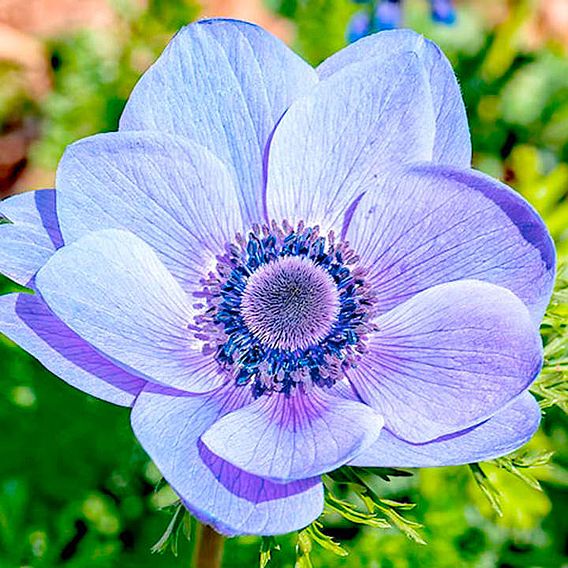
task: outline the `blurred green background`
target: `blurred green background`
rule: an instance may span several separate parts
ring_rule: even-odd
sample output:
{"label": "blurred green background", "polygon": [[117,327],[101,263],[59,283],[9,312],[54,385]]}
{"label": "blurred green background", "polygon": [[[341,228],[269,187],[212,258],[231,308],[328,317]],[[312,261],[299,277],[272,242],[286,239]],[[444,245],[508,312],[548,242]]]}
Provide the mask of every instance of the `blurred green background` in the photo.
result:
{"label": "blurred green background", "polygon": [[[0,568],[29,567],[130,567],[191,566],[190,544],[181,538],[178,553],[151,554],[150,549],[162,535],[172,516],[172,495],[130,432],[128,410],[104,403],[76,391],[41,368],[32,358],[0,336]],[[0,190],[3,194],[52,185],[54,168],[66,145],[89,134],[116,129],[118,117],[135,82],[180,26],[204,14],[253,18],[285,39],[314,65],[345,45],[345,24],[358,7],[347,0],[219,1],[199,6],[191,0],[0,0]],[[448,28],[430,23],[426,1],[408,0],[404,23],[437,41],[452,60],[463,90],[471,126],[476,167],[508,182],[525,195],[545,217],[563,259],[568,253],[568,1],[531,0],[458,2],[458,23]],[[545,489],[542,493],[492,464],[483,469],[501,494],[503,517],[496,515],[467,467],[426,470],[389,482],[377,481],[376,490],[384,497],[418,504],[406,516],[424,525],[420,533],[428,545],[416,544],[394,529],[359,528],[331,515],[325,518],[325,532],[343,543],[350,555],[343,558],[314,545],[311,557],[314,566],[417,567],[568,567],[568,493],[567,397],[546,410],[542,428],[529,446],[536,451],[554,451],[553,463],[531,470]],[[224,566],[257,566],[261,539],[246,537],[227,541]],[[281,548],[272,555],[272,566],[294,566],[296,534],[276,539]],[[567,361],[566,340],[554,346],[555,361]],[[10,291],[10,283],[1,281],[0,291]],[[564,370],[555,378],[566,379]]]}

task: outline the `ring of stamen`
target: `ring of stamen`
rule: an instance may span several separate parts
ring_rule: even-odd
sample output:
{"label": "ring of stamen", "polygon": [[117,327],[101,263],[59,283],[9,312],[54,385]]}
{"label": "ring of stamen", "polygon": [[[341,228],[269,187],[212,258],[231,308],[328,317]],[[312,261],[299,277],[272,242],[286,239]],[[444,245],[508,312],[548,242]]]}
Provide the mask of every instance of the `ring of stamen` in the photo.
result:
{"label": "ring of stamen", "polygon": [[217,269],[202,280],[203,289],[193,295],[199,300],[193,305],[200,312],[190,326],[196,338],[202,342],[204,354],[214,356],[222,372],[232,378],[237,385],[251,385],[255,398],[269,391],[290,395],[316,386],[329,387],[342,378],[347,368],[354,366],[364,350],[368,331],[373,329],[374,297],[365,278],[365,272],[358,264],[358,257],[345,242],[337,242],[332,231],[326,237],[320,236],[318,227],[305,227],[301,221],[295,229],[285,221],[280,226],[274,222],[268,227],[255,225],[247,238],[237,234],[233,243],[226,245],[226,253],[218,258]]}

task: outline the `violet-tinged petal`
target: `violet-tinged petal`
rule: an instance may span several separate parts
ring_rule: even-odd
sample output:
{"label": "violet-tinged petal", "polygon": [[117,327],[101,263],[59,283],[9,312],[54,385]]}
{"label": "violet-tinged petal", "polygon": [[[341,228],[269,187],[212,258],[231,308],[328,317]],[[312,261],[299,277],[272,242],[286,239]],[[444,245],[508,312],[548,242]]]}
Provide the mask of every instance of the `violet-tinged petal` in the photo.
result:
{"label": "violet-tinged petal", "polygon": [[251,404],[224,416],[210,427],[202,437],[204,444],[215,454],[237,467],[252,474],[281,481],[307,478],[330,471],[346,463],[375,440],[383,425],[383,419],[367,405],[327,393],[321,388],[315,387],[309,394],[298,393],[290,397],[283,395],[263,396]]}
{"label": "violet-tinged petal", "polygon": [[20,284],[26,286],[41,267],[53,253],[56,249],[62,246],[63,242],[56,215],[54,190],[39,190],[24,193],[10,197],[0,203],[0,272]]}
{"label": "violet-tinged petal", "polygon": [[136,234],[152,246],[166,266],[188,292],[199,286],[199,280],[215,262],[215,256],[223,251],[224,244],[233,239],[235,232],[242,230],[237,197],[231,178],[225,166],[210,152],[203,147],[179,137],[147,132],[123,132],[97,135],[80,141],[68,147],[60,163],[57,174],[57,209],[65,241],[69,243],[92,231],[103,229],[126,229]]}
{"label": "violet-tinged petal", "polygon": [[368,270],[377,299],[376,306],[380,312],[388,311],[419,292],[440,283],[465,279],[483,280],[511,289],[527,306],[537,327],[540,323],[553,290],[555,267],[554,244],[543,221],[536,212],[520,195],[503,184],[479,172],[425,164],[394,173],[376,189],[363,197],[354,213],[346,236]]}
{"label": "violet-tinged petal", "polygon": [[432,103],[423,68],[416,53],[403,53],[387,62],[370,60],[348,66],[317,86],[311,94],[294,102],[276,129],[269,149],[267,188],[267,210],[269,218],[286,219],[293,223],[303,219],[307,225],[319,224],[325,230],[331,229],[341,230],[345,213],[354,200],[364,192],[375,187],[377,180],[396,165],[431,159],[434,133]]}
{"label": "violet-tinged petal", "polygon": [[384,416],[385,427],[402,439],[416,443],[425,442],[466,429],[490,417],[526,389],[538,374],[542,364],[542,348],[540,336],[524,304],[512,293],[504,288],[480,281],[464,280],[431,287],[376,319],[376,330],[367,343],[368,350],[355,369],[348,371],[350,381],[361,398]]}
{"label": "violet-tinged petal", "polygon": [[275,535],[301,529],[319,516],[323,508],[323,488],[318,478],[305,479],[289,483],[276,483],[244,472],[211,453],[199,439],[202,433],[226,412],[250,402],[250,389],[236,389],[231,385],[208,395],[188,396],[164,392],[150,386],[140,394],[133,409],[131,420],[135,434],[158,468],[194,515],[220,532],[227,535],[242,534]]}
{"label": "violet-tinged petal", "polygon": [[[21,294],[10,294],[0,297],[0,331],[41,362],[46,368],[71,385],[106,401],[123,406],[130,406],[146,381],[123,370],[104,358],[72,331],[51,312],[39,295]],[[55,190],[40,190],[16,195],[7,199],[0,204],[0,212],[9,221],[0,225],[0,271],[20,284],[35,288],[34,276],[63,243],[56,215]]]}
{"label": "violet-tinged petal", "polygon": [[37,275],[37,288],[53,312],[75,332],[112,360],[151,381],[193,392],[206,392],[218,387],[222,381],[215,362],[202,354],[200,345],[188,328],[193,321],[191,301],[151,248],[135,235],[122,230],[104,230],[89,234],[72,244],[59,249]]}
{"label": "violet-tinged petal", "polygon": [[363,467],[428,467],[458,465],[488,460],[510,453],[525,444],[537,430],[540,422],[541,414],[538,402],[526,391],[508,406],[486,421],[469,429],[422,444],[413,444],[401,440],[384,428],[373,445],[353,459],[349,465]]}
{"label": "violet-tinged petal", "polygon": [[281,41],[257,26],[234,20],[217,19],[198,22],[180,30],[157,61],[142,78],[133,90],[120,121],[120,130],[149,130],[182,135],[206,147],[228,165],[237,183],[242,214],[246,226],[263,221],[262,192],[264,184],[263,169],[265,146],[274,127],[293,100],[308,92],[317,82],[317,75],[313,69]]}
{"label": "violet-tinged petal", "polygon": [[[331,56],[316,69],[323,81],[346,67],[364,61],[376,60],[384,65],[389,61],[397,58],[409,51],[416,53],[425,71],[434,107],[435,133],[432,161],[463,167],[469,167],[471,163],[471,145],[466,113],[459,86],[450,62],[436,44],[411,30],[391,30],[371,35],[351,45]],[[359,81],[368,80],[362,76]]]}
{"label": "violet-tinged petal", "polygon": [[70,329],[52,313],[38,294],[9,294],[0,297],[0,331],[42,363],[47,369],[72,386],[103,400],[122,406],[131,406],[136,396],[144,386],[145,381],[127,372],[103,357],[90,345]]}

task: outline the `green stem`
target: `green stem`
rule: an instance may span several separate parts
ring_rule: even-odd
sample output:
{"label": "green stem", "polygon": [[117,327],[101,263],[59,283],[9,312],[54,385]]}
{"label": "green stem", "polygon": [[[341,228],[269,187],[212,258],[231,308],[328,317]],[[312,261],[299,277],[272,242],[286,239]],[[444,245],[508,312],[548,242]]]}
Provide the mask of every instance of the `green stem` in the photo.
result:
{"label": "green stem", "polygon": [[197,541],[195,552],[194,568],[220,568],[222,563],[223,550],[224,544],[224,537],[207,525],[200,525],[198,530]]}

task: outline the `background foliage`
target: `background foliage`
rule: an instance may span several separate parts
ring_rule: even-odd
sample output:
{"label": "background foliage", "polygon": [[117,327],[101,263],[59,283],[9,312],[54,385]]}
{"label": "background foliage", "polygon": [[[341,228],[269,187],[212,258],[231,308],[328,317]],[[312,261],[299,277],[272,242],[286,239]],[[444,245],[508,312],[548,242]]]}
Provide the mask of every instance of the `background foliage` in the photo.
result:
{"label": "background foliage", "polygon": [[[0,568],[67,566],[71,568],[189,566],[191,542],[180,537],[177,558],[170,550],[173,539],[167,541],[164,554],[151,554],[150,549],[160,538],[172,518],[174,497],[131,434],[127,410],[106,404],[73,389],[47,372],[20,349],[0,337]],[[243,538],[228,540],[224,566],[255,566],[261,560],[275,566],[355,566],[384,568],[429,567],[568,567],[566,538],[568,534],[567,496],[568,471],[566,370],[568,362],[566,274],[542,330],[547,347],[547,368],[536,390],[545,405],[543,426],[529,446],[530,456],[470,468],[466,467],[431,469],[386,479],[370,474],[364,482],[384,501],[376,519],[392,519],[393,511],[424,527],[397,522],[404,531],[418,531],[414,541],[397,528],[375,528],[347,521],[341,499],[353,497],[354,486],[328,481],[336,494],[337,506],[324,515],[324,526],[277,539]],[[461,5],[456,26],[445,29],[430,23],[424,1],[408,2],[406,23],[438,42],[451,58],[462,86],[471,125],[477,167],[505,180],[524,194],[546,218],[562,259],[568,255],[568,63],[565,46],[549,41],[529,47],[521,41],[526,22],[535,15],[536,2],[519,0],[496,26],[476,6]],[[23,114],[40,119],[42,135],[31,148],[30,166],[53,171],[66,144],[92,133],[116,129],[118,117],[136,79],[180,26],[198,16],[199,8],[190,1],[150,0],[144,8],[127,0],[114,0],[117,24],[105,30],[72,32],[45,40],[54,77],[53,90],[40,102],[34,102],[16,79],[17,67],[0,64],[0,123],[3,128]],[[345,26],[357,7],[347,0],[272,0],[270,10],[296,24],[295,47],[313,64],[345,45]],[[551,464],[538,465],[542,452],[554,452]],[[484,492],[498,495],[501,517]],[[346,558],[328,537],[340,543],[349,554]],[[11,283],[1,281],[2,293],[11,290]],[[538,464],[527,471],[522,467],[533,460]],[[191,535],[195,528],[189,523],[184,529]],[[533,479],[539,480],[544,490],[539,492]],[[520,478],[529,471],[529,484]],[[399,503],[416,503],[412,509]]]}

